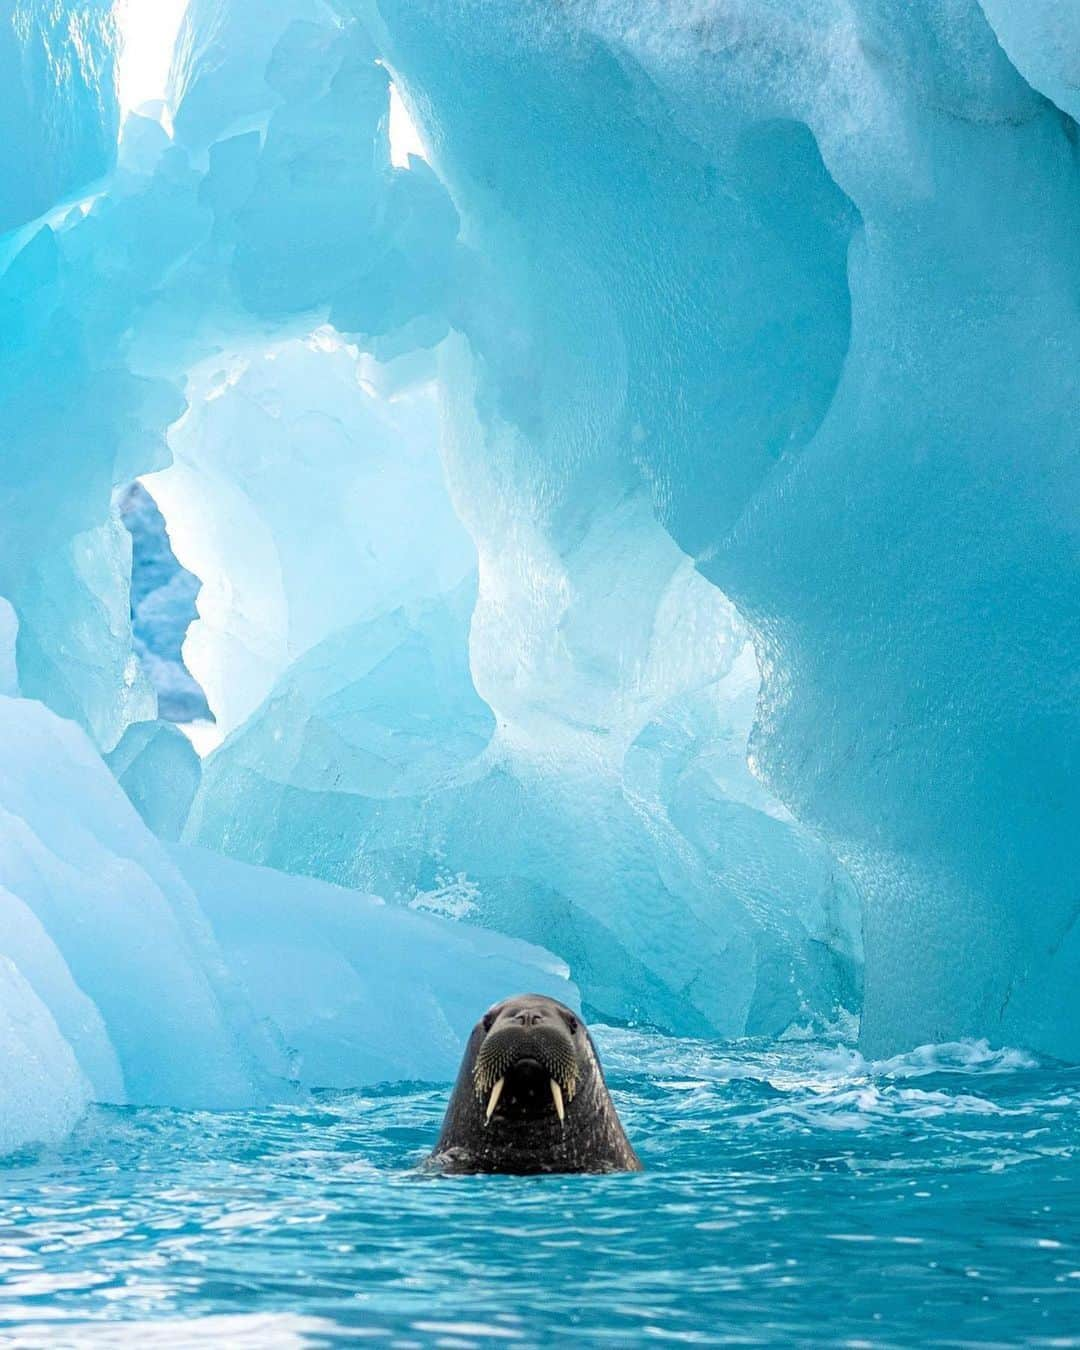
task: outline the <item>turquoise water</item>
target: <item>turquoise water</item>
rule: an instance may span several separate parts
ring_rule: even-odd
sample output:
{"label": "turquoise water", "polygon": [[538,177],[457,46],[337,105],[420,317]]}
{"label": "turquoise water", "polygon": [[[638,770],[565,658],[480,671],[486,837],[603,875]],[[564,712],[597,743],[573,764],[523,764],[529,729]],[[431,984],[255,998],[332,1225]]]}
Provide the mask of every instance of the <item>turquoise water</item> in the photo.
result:
{"label": "turquoise water", "polygon": [[602,1028],[597,1037],[622,1117],[649,1170],[644,1175],[595,1178],[427,1178],[413,1170],[436,1134],[448,1087],[402,1083],[370,1092],[324,1094],[302,1105],[231,1114],[100,1108],[59,1148],[24,1153],[0,1165],[0,1343],[29,1346],[100,1345],[150,1339],[154,1346],[383,1344],[393,1346],[831,1344],[1080,1346],[1080,1073],[976,1045],[938,1047],[871,1067],[845,1047],[795,1041],[772,1046],[702,1043]]}

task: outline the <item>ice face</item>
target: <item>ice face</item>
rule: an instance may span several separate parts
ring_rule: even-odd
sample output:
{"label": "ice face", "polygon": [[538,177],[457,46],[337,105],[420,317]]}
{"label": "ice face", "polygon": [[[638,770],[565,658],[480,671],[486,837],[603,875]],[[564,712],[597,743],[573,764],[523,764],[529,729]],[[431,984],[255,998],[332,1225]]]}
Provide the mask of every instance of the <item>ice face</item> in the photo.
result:
{"label": "ice face", "polygon": [[496,1002],[505,988],[533,988],[578,1006],[577,992],[567,981],[565,964],[543,950],[474,927],[388,906],[377,897],[226,860],[209,851],[174,847],[172,857],[199,898],[230,967],[241,980],[256,1015],[273,1023],[289,1053],[303,1083],[334,1087],[405,1079],[442,1081],[452,1077],[478,1011]]}
{"label": "ice face", "polygon": [[1080,114],[1080,11],[1067,0],[980,0],[982,9],[1007,55],[1025,80],[1074,119]]}
{"label": "ice face", "polygon": [[156,720],[130,724],[115,749],[105,756],[105,760],[128,797],[150,829],[161,839],[171,841],[179,839],[187,821],[201,777],[201,762],[189,738],[171,722]]}
{"label": "ice face", "polygon": [[[473,684],[477,647],[486,639],[471,577],[444,598],[416,602],[328,637],[288,668],[259,709],[206,764],[186,837],[243,859],[324,877],[421,907],[455,885],[470,919],[557,950],[569,961],[589,1003],[608,1016],[643,1019],[688,1031],[774,1034],[857,1005],[857,902],[842,872],[749,774],[744,753],[760,679],[746,632],[731,608],[687,563],[639,503],[626,503],[601,533],[582,541],[572,560],[583,600],[558,612],[562,644],[535,643],[529,664],[518,645],[502,653],[517,662],[513,696],[489,707]],[[598,604],[589,600],[599,579],[608,592]]]}
{"label": "ice face", "polygon": [[40,0],[20,0],[19,4],[6,6],[0,25],[0,74],[4,95],[0,107],[0,232],[11,231],[59,204],[106,173],[115,159],[117,112],[112,89],[116,39],[112,0],[87,0],[71,6]]}
{"label": "ice face", "polygon": [[[776,1032],[859,1006],[864,975],[863,1042],[874,1054],[944,1037],[987,1036],[1077,1057],[1075,900],[1076,566],[1077,171],[1068,51],[1053,5],[804,0],[784,4],[446,0],[270,4],[198,0],[185,17],[171,84],[173,138],[149,115],[126,120],[115,169],[89,200],[5,236],[0,281],[3,532],[0,589],[17,613],[17,688],[83,727],[160,836],[379,894],[411,916],[439,907],[567,958],[590,1010],[682,1031]],[[148,974],[117,975],[137,959],[121,901],[197,953],[169,976],[203,1008],[205,1078],[169,1084],[175,1099],[239,1100],[279,1072],[233,1039],[236,988],[190,885],[131,812],[147,880],[98,894],[93,866],[83,909],[109,916],[92,959],[73,955],[24,895],[103,1021],[127,1084],[155,1081],[134,1035]],[[161,726],[131,646],[128,544],[114,492],[146,474],[179,558],[204,584],[183,652],[228,739],[202,769]],[[396,169],[387,144],[390,70],[433,161]],[[91,172],[70,136],[45,152],[57,198]],[[80,96],[57,106],[96,137],[115,114],[104,72],[88,113]],[[278,1006],[277,957],[261,968],[266,1003]],[[293,1002],[280,1013],[299,1038],[316,1035]],[[284,947],[293,937],[282,898],[274,921]]]}
{"label": "ice face", "polygon": [[[466,329],[477,365],[481,432],[464,427],[454,468],[469,474],[470,528],[496,535],[507,513],[479,492],[493,457],[558,550],[605,488],[642,480],[672,537],[736,604],[754,632],[765,678],[751,752],[758,770],[794,813],[827,840],[861,887],[867,950],[863,1041],[873,1050],[978,1031],[1075,1057],[1073,848],[1075,709],[1069,698],[1077,635],[1074,371],[1080,334],[1070,300],[1077,279],[1075,127],[1019,78],[1007,50],[1038,80],[1061,60],[1041,43],[1035,10],[993,5],[1005,52],[976,4],[835,4],[658,6],[590,2],[510,10],[490,3],[409,5],[383,0],[381,37],[405,97],[422,113],[439,168],[488,267],[486,289],[515,306],[517,346],[506,343],[489,302]],[[481,556],[507,557],[504,537]],[[558,143],[558,173],[542,159]]]}
{"label": "ice face", "polygon": [[[3,925],[0,950],[16,963],[48,1006],[96,1091],[103,1099],[188,1104],[239,1105],[256,1099],[260,1090],[262,1048],[253,1024],[233,1023],[229,1010],[235,993],[194,897],[79,729],[29,700],[1,699],[0,716],[5,752],[0,769],[0,881],[11,923]],[[123,1093],[114,1075],[117,1064],[122,1075]]]}
{"label": "ice face", "polygon": [[[286,1096],[312,1086],[347,1086],[393,1077],[441,1079],[452,1075],[477,1012],[507,987],[540,989],[576,1004],[561,961],[534,947],[449,920],[391,909],[374,898],[185,850],[170,855],[137,815],[82,730],[29,700],[0,698],[0,731],[6,751],[0,764],[0,1050],[8,1067],[0,1084],[0,1151],[62,1134],[89,1100],[232,1108]],[[170,766],[156,763],[157,814],[144,813],[159,825]],[[153,724],[158,736],[183,737],[168,724]]]}
{"label": "ice face", "polygon": [[364,368],[332,331],[239,354],[225,371],[216,358],[192,375],[189,414],[169,434],[174,466],[148,480],[167,514],[173,546],[202,583],[198,620],[187,633],[184,657],[208,694],[222,734],[234,731],[258,708],[285,669],[326,638],[355,623],[393,612],[406,602],[448,593],[476,568],[475,549],[450,505],[438,452],[438,408],[430,379],[381,398],[365,374],[380,378],[378,367]]}
{"label": "ice face", "polygon": [[16,652],[18,621],[14,609],[7,600],[0,598],[0,695],[10,697],[18,696],[18,676]]}
{"label": "ice face", "polygon": [[48,1010],[10,960],[0,957],[0,1049],[6,1070],[0,1088],[0,1156],[31,1142],[57,1142],[70,1130],[92,1099],[89,1083],[81,1071],[69,1044],[65,1041]]}

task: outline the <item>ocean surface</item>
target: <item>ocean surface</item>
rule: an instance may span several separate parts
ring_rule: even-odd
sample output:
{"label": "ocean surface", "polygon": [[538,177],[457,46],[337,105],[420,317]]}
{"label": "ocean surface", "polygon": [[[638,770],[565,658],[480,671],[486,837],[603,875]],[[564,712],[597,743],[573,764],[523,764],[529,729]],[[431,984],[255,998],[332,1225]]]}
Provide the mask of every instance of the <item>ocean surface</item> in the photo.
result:
{"label": "ocean surface", "polygon": [[359,1092],[321,1094],[299,1105],[229,1114],[96,1107],[63,1147],[22,1152],[0,1163],[0,1345],[309,1346],[360,1344],[417,1347],[612,1345],[1080,1346],[1080,1072],[978,1044],[939,1046],[873,1065],[845,1046],[811,1041],[721,1044],[602,1028],[595,1034],[624,1123],[648,1169],[642,1176],[447,1179],[420,1175],[415,1167],[435,1138],[449,1086],[408,1083]]}

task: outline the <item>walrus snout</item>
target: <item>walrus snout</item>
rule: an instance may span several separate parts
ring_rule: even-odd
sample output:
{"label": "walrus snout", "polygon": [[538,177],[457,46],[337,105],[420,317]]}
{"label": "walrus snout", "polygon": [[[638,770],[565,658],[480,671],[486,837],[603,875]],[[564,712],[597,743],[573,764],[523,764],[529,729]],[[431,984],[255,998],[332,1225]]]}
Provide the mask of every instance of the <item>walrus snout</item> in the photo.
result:
{"label": "walrus snout", "polygon": [[476,1094],[484,1108],[484,1124],[488,1124],[499,1107],[509,1083],[507,1099],[519,1115],[529,1115],[552,1109],[563,1124],[568,1104],[573,1102],[584,1067],[584,1046],[576,1016],[550,1000],[516,999],[489,1011],[483,1020],[484,1034],[472,1069]]}

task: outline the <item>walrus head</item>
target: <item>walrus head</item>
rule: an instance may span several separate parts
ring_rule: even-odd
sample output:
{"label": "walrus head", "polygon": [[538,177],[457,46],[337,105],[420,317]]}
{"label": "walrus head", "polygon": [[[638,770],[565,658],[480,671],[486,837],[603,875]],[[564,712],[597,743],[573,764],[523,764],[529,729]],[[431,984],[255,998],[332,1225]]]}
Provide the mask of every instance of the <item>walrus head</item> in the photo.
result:
{"label": "walrus head", "polygon": [[444,1171],[520,1173],[641,1170],[640,1163],[627,1140],[606,1087],[596,1051],[586,1027],[571,1009],[542,995],[520,995],[494,1005],[475,1026],[469,1040],[436,1149],[429,1162]]}

